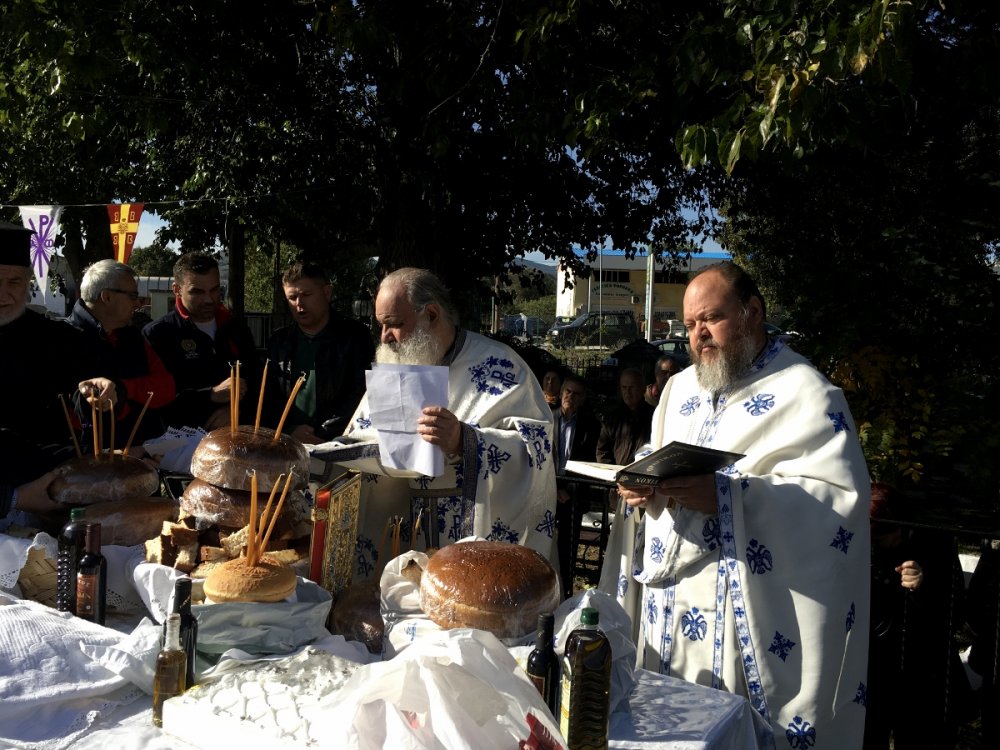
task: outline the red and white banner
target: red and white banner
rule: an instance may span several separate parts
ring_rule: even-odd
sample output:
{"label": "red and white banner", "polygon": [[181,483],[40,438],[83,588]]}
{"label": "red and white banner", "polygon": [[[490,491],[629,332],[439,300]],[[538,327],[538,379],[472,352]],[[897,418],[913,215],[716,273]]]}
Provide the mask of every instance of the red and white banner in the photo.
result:
{"label": "red and white banner", "polygon": [[48,291],[48,284],[47,279],[51,258],[54,253],[54,241],[58,232],[61,206],[19,206],[21,216],[24,227],[33,231],[30,254],[32,269],[37,280],[38,286],[44,301]]}
{"label": "red and white banner", "polygon": [[114,249],[114,258],[121,263],[127,263],[132,251],[144,205],[143,203],[135,203],[131,204],[111,204],[107,206]]}

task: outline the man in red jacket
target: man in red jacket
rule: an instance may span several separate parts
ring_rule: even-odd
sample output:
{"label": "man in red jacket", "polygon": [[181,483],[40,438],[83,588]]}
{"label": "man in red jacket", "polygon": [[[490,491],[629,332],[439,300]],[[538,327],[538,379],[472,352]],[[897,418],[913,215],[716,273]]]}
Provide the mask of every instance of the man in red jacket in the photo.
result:
{"label": "man in red jacket", "polygon": [[144,328],[143,333],[174,379],[178,396],[164,411],[164,418],[170,426],[200,426],[210,430],[228,423],[231,368],[238,360],[241,364],[240,399],[247,393],[258,394],[261,370],[252,334],[246,324],[236,319],[221,303],[221,289],[218,263],[211,255],[196,252],[182,255],[174,265],[174,282],[175,306],[173,310]]}

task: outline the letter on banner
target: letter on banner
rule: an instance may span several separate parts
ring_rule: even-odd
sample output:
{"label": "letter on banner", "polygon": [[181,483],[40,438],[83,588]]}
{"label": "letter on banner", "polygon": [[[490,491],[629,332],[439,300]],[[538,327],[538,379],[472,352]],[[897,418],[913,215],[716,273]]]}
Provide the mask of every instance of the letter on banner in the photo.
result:
{"label": "letter on banner", "polygon": [[23,226],[35,233],[31,238],[30,245],[31,263],[43,300],[47,297],[48,287],[47,278],[51,258],[54,253],[54,240],[58,233],[60,206],[19,206]]}
{"label": "letter on banner", "polygon": [[127,263],[132,251],[144,205],[143,203],[135,203],[131,204],[111,204],[107,205],[114,250],[114,258],[121,263]]}

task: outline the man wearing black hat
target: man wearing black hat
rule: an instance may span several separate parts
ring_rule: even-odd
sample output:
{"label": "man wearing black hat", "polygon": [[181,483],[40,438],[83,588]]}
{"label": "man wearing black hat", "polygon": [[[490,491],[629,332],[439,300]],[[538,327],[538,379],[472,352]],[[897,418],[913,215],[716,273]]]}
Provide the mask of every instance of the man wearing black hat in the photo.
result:
{"label": "man wearing black hat", "polygon": [[12,224],[0,223],[0,352],[3,362],[0,373],[0,519],[5,518],[15,500],[20,510],[48,511],[50,504],[44,492],[24,492],[15,498],[15,488],[37,479],[72,454],[70,432],[58,400],[59,393],[71,398],[82,387],[96,387],[108,398],[114,398],[114,385],[103,378],[87,379],[97,374],[96,363],[88,352],[80,333],[66,323],[50,319],[27,308],[31,280],[30,251],[31,231]]}

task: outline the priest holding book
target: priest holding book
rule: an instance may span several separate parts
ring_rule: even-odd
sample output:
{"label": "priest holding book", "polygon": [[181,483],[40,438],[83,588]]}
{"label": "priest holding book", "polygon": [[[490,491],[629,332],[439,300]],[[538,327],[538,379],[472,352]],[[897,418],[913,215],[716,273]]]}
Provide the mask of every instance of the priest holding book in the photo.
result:
{"label": "priest holding book", "polygon": [[624,522],[617,525],[619,556],[607,555],[601,587],[616,593],[639,627],[639,666],[746,696],[756,711],[772,726],[776,747],[861,748],[864,731],[869,604],[869,477],[846,398],[802,357],[765,333],[765,303],[753,279],[740,266],[727,261],[702,269],[684,292],[683,310],[695,365],[672,378],[653,416],[651,450],[677,441],[745,455],[719,471],[663,479],[654,485],[619,484]]}

